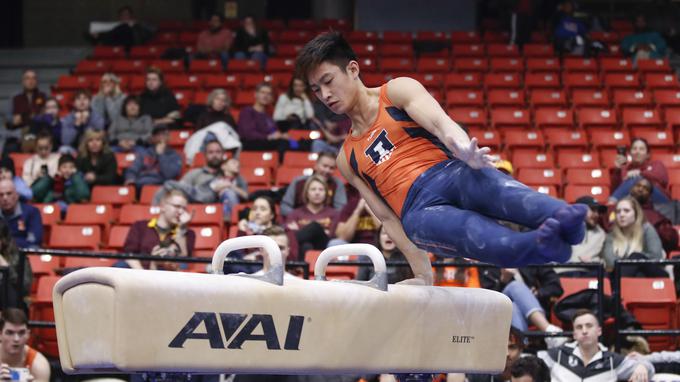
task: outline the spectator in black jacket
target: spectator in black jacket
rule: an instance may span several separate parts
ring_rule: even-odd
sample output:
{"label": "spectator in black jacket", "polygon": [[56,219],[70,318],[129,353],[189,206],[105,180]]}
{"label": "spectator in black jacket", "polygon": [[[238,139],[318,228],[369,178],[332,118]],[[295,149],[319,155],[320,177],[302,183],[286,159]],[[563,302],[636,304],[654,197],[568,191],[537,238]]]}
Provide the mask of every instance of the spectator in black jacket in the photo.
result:
{"label": "spectator in black jacket", "polygon": [[163,74],[161,70],[155,67],[149,67],[146,72],[146,87],[140,96],[140,100],[141,114],[148,115],[152,118],[154,126],[165,125],[169,127],[176,126],[177,121],[180,117],[180,107],[172,91],[165,87]]}
{"label": "spectator in black jacket", "polygon": [[117,168],[117,163],[115,155],[110,149],[106,140],[105,132],[102,130],[87,130],[84,135],[78,150],[78,156],[76,160],[76,167],[83,175],[85,180],[90,187],[97,185],[110,185],[118,183]]}
{"label": "spectator in black jacket", "polygon": [[257,25],[253,16],[246,16],[242,22],[242,26],[237,30],[235,39],[231,48],[234,59],[250,59],[259,61],[264,69],[269,52],[269,39],[268,32]]}

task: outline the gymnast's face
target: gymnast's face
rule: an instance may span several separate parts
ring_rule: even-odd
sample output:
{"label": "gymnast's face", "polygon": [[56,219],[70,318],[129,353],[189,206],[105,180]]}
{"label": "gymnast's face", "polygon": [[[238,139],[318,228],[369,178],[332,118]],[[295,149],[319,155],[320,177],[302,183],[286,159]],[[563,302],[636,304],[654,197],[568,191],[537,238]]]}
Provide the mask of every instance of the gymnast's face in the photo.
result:
{"label": "gymnast's face", "polygon": [[358,95],[360,79],[359,78],[359,64],[355,61],[350,61],[345,68],[341,68],[335,64],[325,61],[309,73],[308,78],[310,88],[318,98],[332,111],[337,114],[344,114],[355,108],[358,101]]}
{"label": "gymnast's face", "polygon": [[5,353],[12,355],[20,354],[23,350],[29,338],[29,330],[25,324],[17,325],[6,321],[2,330],[1,336],[0,336],[3,349]]}

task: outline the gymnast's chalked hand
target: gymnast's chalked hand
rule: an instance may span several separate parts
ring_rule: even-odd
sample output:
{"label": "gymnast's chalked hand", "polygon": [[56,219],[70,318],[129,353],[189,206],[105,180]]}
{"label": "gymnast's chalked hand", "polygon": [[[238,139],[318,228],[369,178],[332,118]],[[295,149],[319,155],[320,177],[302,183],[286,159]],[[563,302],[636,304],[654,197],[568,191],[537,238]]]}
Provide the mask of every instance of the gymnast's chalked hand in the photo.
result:
{"label": "gymnast's chalked hand", "polygon": [[452,137],[447,137],[450,148],[451,147],[454,154],[457,158],[467,163],[471,167],[475,169],[479,169],[487,167],[493,167],[494,160],[490,154],[490,149],[486,147],[479,148],[476,137],[471,139],[469,145],[465,146],[460,144]]}

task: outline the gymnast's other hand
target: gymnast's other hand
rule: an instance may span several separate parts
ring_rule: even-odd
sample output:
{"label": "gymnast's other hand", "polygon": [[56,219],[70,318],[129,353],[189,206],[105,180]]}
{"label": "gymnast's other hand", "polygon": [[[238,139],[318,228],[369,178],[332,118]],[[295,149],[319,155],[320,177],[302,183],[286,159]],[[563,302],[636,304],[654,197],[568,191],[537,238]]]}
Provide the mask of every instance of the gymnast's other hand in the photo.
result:
{"label": "gymnast's other hand", "polygon": [[447,137],[448,145],[452,150],[455,156],[469,165],[472,169],[479,169],[487,167],[493,167],[493,157],[489,154],[491,150],[487,147],[479,148],[477,138],[471,138],[469,145],[460,144],[452,137]]}
{"label": "gymnast's other hand", "polygon": [[8,364],[4,363],[0,363],[0,380],[10,380],[12,379],[11,375],[11,371]]}

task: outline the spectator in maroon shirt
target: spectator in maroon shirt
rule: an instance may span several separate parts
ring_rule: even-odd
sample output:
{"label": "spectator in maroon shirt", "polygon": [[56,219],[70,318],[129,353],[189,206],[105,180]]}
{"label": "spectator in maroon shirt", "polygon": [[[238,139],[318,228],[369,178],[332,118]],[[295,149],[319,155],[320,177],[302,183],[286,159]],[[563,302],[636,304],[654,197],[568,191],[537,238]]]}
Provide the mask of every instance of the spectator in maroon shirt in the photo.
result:
{"label": "spectator in maroon shirt", "polygon": [[243,145],[242,150],[278,150],[281,155],[289,146],[287,133],[283,133],[277,129],[277,125],[268,111],[273,101],[273,89],[271,84],[267,83],[261,83],[256,87],[255,94],[255,102],[253,106],[249,106],[242,109],[239,115],[238,126],[238,132]]}
{"label": "spectator in maroon shirt", "polygon": [[366,202],[363,198],[349,200],[333,221],[331,230],[337,238],[330,240],[328,246],[339,245],[349,243],[360,243],[373,244],[376,236],[381,226],[381,222],[371,211]]}
{"label": "spectator in maroon shirt", "polygon": [[[329,196],[327,181],[319,175],[312,175],[305,183],[303,191],[304,205],[294,210],[287,216],[285,226],[288,231],[291,242],[291,247],[297,247],[298,259],[304,259],[304,255],[307,250],[318,250],[325,249],[331,237],[334,236],[330,230],[333,221],[338,211],[328,205],[327,200]],[[297,253],[292,250],[291,253]]]}
{"label": "spectator in maroon shirt", "polygon": [[232,31],[224,27],[223,22],[223,17],[217,13],[210,16],[208,29],[204,30],[198,35],[196,47],[197,52],[194,57],[200,59],[220,59],[224,71],[227,67],[229,54],[234,38]]}
{"label": "spectator in maroon shirt", "polygon": [[627,156],[621,154],[617,155],[615,162],[615,167],[611,172],[611,185],[612,193],[610,197],[610,204],[614,203],[618,200],[628,195],[635,184],[642,176],[647,179],[653,184],[653,189],[651,199],[654,203],[666,203],[670,202],[669,191],[669,182],[667,170],[665,166],[661,161],[650,159],[650,149],[646,140],[642,138],[635,138],[632,142],[629,154],[632,160],[629,162]]}
{"label": "spectator in maroon shirt", "polygon": [[[187,197],[180,190],[170,190],[162,200],[158,217],[147,220],[138,221],[133,224],[125,240],[124,251],[130,253],[143,254],[160,257],[170,256],[191,257],[194,249],[195,241],[195,233],[187,228],[193,216],[187,209]],[[127,263],[130,268],[142,269],[179,270],[179,263],[155,261],[151,262],[134,260],[128,260]]]}
{"label": "spectator in maroon shirt", "polygon": [[26,70],[23,74],[22,78],[23,92],[13,97],[12,104],[12,119],[11,128],[21,128],[27,126],[34,116],[38,115],[48,97],[38,89],[38,82],[36,72],[32,70]]}
{"label": "spectator in maroon shirt", "polygon": [[653,187],[649,180],[645,178],[640,178],[635,184],[629,194],[640,203],[646,219],[655,229],[661,240],[664,250],[668,253],[677,249],[678,245],[678,233],[674,228],[670,220],[655,210],[651,198]]}

